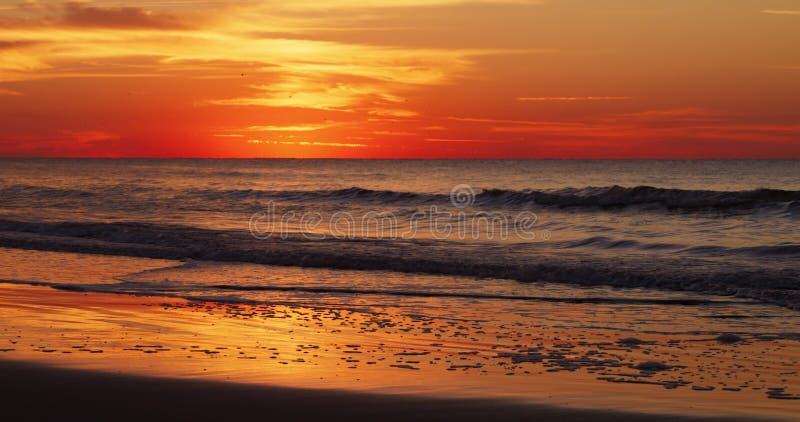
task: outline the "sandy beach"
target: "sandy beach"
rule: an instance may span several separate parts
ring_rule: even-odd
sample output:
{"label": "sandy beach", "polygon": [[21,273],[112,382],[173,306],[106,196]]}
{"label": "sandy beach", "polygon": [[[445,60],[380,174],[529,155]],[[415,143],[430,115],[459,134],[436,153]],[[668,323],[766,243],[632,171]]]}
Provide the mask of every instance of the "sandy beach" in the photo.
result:
{"label": "sandy beach", "polygon": [[[671,418],[796,419],[800,384],[796,369],[800,346],[785,324],[772,325],[777,317],[794,312],[769,305],[734,301],[698,305],[684,298],[677,304],[623,301],[619,303],[523,302],[487,321],[487,312],[497,312],[496,301],[447,297],[379,299],[393,310],[415,304],[417,313],[380,311],[367,301],[335,307],[310,300],[307,293],[269,292],[271,301],[191,297],[191,291],[155,290],[146,279],[202,279],[215,282],[206,267],[165,260],[3,249],[0,258],[17,265],[6,268],[0,288],[0,358],[5,390],[4,405],[35,411],[34,401],[67,414],[86,414],[86,402],[103,403],[88,410],[98,415],[130,408],[129,416],[162,414],[185,419],[267,414],[305,420],[333,414],[336,418],[402,420],[412,419],[467,420],[485,416],[500,420],[531,418],[546,420],[588,418],[593,420]],[[225,266],[224,275],[267,270],[278,280],[282,271],[292,278],[301,276],[294,268]],[[103,293],[102,289],[117,288],[128,273],[136,274],[148,293]],[[461,321],[441,310],[458,303]],[[733,317],[744,311],[763,315],[761,319]],[[78,277],[87,283],[66,285],[58,280]],[[55,272],[45,264],[60,263]],[[9,282],[11,276],[28,281]],[[737,331],[725,337],[715,333]]]}
{"label": "sandy beach", "polygon": [[526,404],[504,400],[476,400],[440,399],[417,396],[382,395],[327,390],[308,390],[205,381],[132,376],[92,371],[69,370],[9,361],[0,361],[0,376],[5,380],[15,380],[14,384],[5,381],[0,388],[4,413],[23,415],[30,419],[49,418],[55,415],[65,419],[104,420],[110,417],[121,421],[168,420],[214,421],[231,417],[270,420],[285,418],[289,420],[412,421],[420,420],[443,421],[488,420],[505,421],[530,420],[571,422],[587,420],[604,421],[681,421],[754,420],[743,418],[695,418],[602,411],[578,410]]}

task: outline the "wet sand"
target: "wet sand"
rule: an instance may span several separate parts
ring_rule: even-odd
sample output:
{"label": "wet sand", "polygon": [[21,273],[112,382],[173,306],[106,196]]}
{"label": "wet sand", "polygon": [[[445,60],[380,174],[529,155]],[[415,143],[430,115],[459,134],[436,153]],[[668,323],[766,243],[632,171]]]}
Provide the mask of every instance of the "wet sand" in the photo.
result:
{"label": "wet sand", "polygon": [[[72,390],[111,395],[96,385],[188,385],[162,393],[181,405],[208,401],[206,395],[228,397],[220,406],[239,406],[235,393],[199,393],[195,400],[180,395],[195,388],[243,389],[247,396],[285,397],[276,404],[309,402],[309,397],[334,405],[342,401],[348,407],[323,413],[352,412],[356,402],[369,404],[358,417],[387,418],[374,412],[391,412],[408,407],[430,418],[445,409],[463,415],[499,412],[510,417],[544,413],[555,418],[584,413],[594,420],[610,411],[644,415],[795,420],[800,412],[800,313],[742,298],[632,289],[578,288],[547,283],[524,285],[511,281],[210,262],[190,262],[0,248],[0,357],[12,371],[5,379],[22,379],[31,389],[21,395],[62,401],[61,407],[82,402]],[[42,379],[33,364],[72,370],[55,372],[61,381]],[[105,398],[112,404],[125,399],[137,403],[124,391]],[[289,404],[281,408],[314,416],[317,408],[293,410]],[[75,386],[66,392],[53,381]]]}
{"label": "wet sand", "polygon": [[[352,417],[412,418],[415,413],[446,420],[496,412],[510,419],[523,418],[609,417],[608,410],[654,415],[795,420],[798,408],[797,339],[772,335],[716,338],[706,333],[679,336],[645,332],[634,335],[606,330],[570,329],[548,320],[529,328],[515,315],[497,316],[497,321],[472,322],[332,309],[303,308],[298,306],[230,304],[176,298],[62,291],[42,286],[0,284],[0,358],[6,361],[3,378],[16,380],[3,385],[32,401],[43,398],[76,413],[88,399],[111,411],[138,403],[136,411],[173,413],[186,406],[201,417],[210,415],[191,406],[220,396],[220,415],[266,411],[273,400],[285,415],[311,418],[317,415],[361,412]],[[29,362],[94,372],[51,372],[58,379],[37,378],[49,371],[35,370]],[[165,385],[156,397],[145,395],[144,405],[137,389],[149,389],[151,385]],[[574,305],[555,304],[576,318]],[[166,377],[171,381],[131,378],[127,376]],[[321,405],[304,409],[312,398]],[[598,313],[592,325],[608,317]]]}
{"label": "wet sand", "polygon": [[28,419],[105,420],[111,419],[124,421],[165,420],[217,421],[243,417],[249,420],[287,420],[410,421],[425,420],[448,421],[483,420],[506,421],[527,420],[568,422],[573,421],[615,421],[722,420],[569,409],[520,403],[506,400],[440,399],[401,395],[382,395],[329,390],[315,390],[248,385],[219,382],[133,376],[92,371],[63,369],[25,363],[0,360],[0,401],[3,413],[23,416]]}

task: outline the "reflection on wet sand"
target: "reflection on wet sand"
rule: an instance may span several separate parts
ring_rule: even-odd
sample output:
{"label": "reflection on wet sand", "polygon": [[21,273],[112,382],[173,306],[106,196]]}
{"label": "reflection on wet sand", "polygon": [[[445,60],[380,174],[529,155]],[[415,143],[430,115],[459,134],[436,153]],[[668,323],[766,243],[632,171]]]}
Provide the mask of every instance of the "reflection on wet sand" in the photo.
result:
{"label": "reflection on wet sand", "polygon": [[[4,284],[0,287],[1,357],[99,370],[176,377],[199,377],[240,382],[409,394],[428,393],[445,396],[502,397],[567,406],[611,408],[666,413],[730,415],[791,418],[796,415],[800,382],[797,370],[800,344],[792,311],[761,305],[715,307],[644,305],[538,303],[533,311],[487,314],[488,305],[479,300],[450,300],[440,305],[470,310],[459,319],[435,314],[429,306],[420,314],[257,304],[228,303],[96,293],[65,292],[45,287]],[[767,317],[748,318],[744,312]]]}

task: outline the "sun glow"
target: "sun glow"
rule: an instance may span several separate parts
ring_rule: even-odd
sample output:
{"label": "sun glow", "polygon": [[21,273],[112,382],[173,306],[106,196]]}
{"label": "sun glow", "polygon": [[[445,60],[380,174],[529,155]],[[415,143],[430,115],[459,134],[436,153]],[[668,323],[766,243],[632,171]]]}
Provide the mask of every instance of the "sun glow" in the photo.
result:
{"label": "sun glow", "polygon": [[[411,1],[331,2],[320,0],[293,2],[258,1],[212,7],[202,2],[143,1],[127,8],[111,1],[33,2],[0,6],[0,155],[158,156],[294,156],[292,149],[254,151],[246,141],[263,131],[283,136],[313,133],[326,139],[320,156],[395,157],[728,157],[797,156],[800,152],[798,82],[798,44],[797,11],[750,0],[751,7],[710,12],[686,0],[671,3],[670,9],[627,0],[615,0],[609,5],[575,5],[565,1]],[[671,20],[691,17],[691,27],[679,35],[667,29]],[[672,110],[701,110],[714,121],[689,120]],[[482,140],[466,150],[430,140]],[[757,35],[745,46],[734,35],[744,30]],[[367,148],[349,146],[353,138],[362,138]],[[104,133],[94,140],[79,133]],[[280,142],[313,142],[304,138]],[[297,156],[307,154],[298,144]],[[463,116],[455,125],[450,116]],[[718,31],[699,30],[713,25]],[[611,24],[617,32],[602,30]]]}

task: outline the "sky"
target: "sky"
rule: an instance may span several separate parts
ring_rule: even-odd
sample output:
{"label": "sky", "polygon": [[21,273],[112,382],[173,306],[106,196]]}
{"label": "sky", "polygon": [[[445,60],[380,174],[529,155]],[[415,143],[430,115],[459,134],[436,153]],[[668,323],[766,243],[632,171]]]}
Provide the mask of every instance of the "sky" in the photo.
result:
{"label": "sky", "polygon": [[0,156],[136,157],[527,158],[800,158],[800,0],[262,0],[240,1],[145,0],[135,2],[0,0]]}

